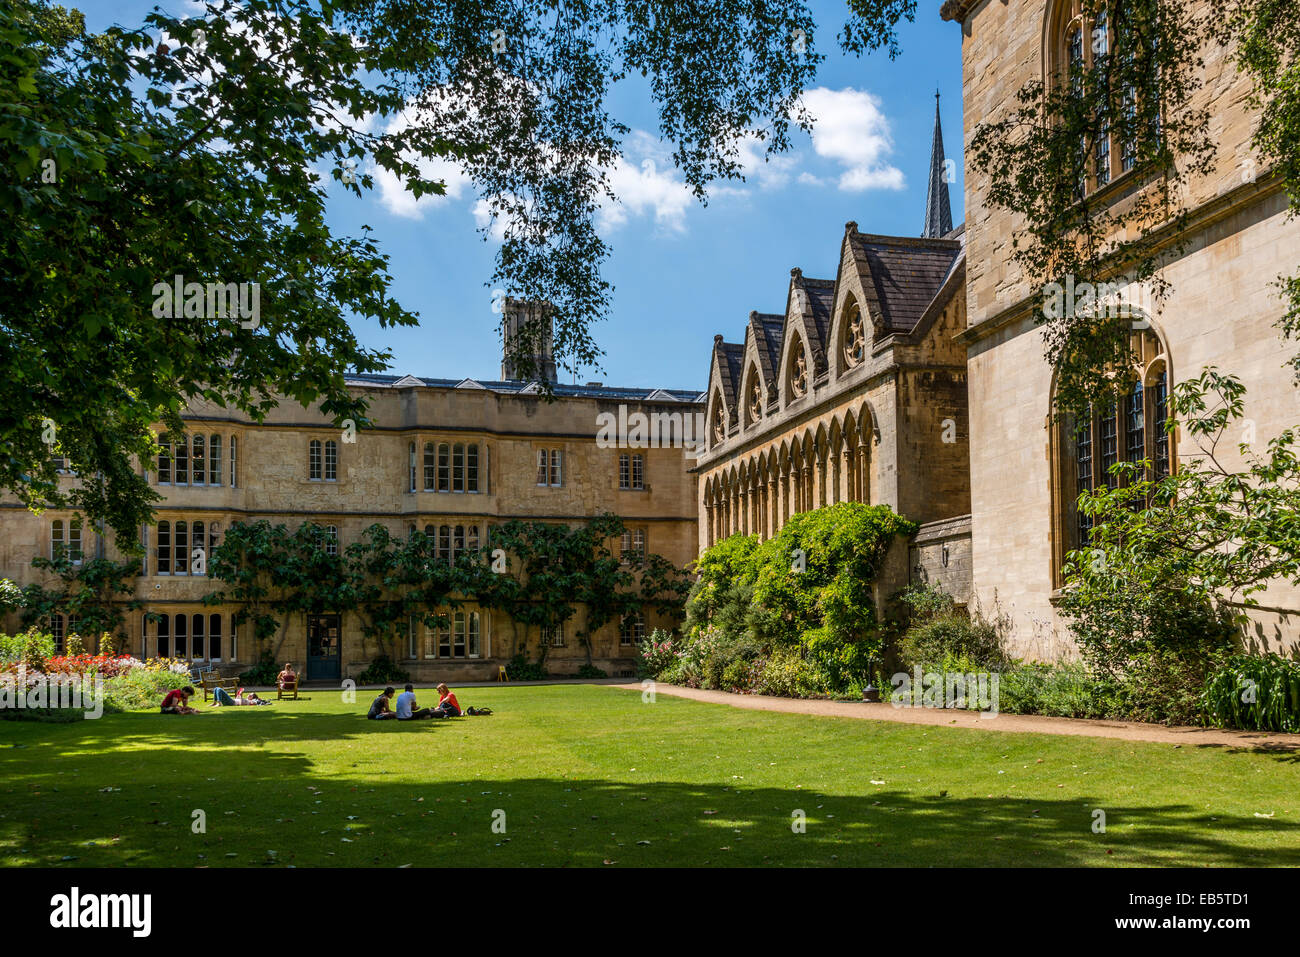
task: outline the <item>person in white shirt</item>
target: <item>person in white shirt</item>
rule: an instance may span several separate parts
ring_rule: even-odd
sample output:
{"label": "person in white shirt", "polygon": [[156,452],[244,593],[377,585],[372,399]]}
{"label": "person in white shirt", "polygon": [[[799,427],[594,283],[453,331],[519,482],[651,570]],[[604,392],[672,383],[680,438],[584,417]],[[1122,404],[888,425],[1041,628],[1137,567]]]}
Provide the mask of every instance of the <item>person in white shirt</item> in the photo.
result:
{"label": "person in white shirt", "polygon": [[395,702],[395,711],[398,720],[407,720],[433,717],[433,709],[429,708],[419,710],[412,684],[406,684],[403,693],[398,695]]}

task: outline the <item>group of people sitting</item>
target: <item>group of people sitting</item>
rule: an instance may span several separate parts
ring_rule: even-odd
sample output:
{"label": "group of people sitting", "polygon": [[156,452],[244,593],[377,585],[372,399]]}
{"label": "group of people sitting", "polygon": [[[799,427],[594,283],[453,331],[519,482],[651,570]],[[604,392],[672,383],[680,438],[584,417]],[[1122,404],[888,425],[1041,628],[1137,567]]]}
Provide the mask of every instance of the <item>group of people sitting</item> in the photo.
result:
{"label": "group of people sitting", "polygon": [[[161,713],[187,715],[200,714],[199,710],[189,705],[189,700],[196,693],[192,686],[186,686],[168,691],[162,702]],[[224,688],[218,687],[213,689],[213,707],[224,706],[257,706],[272,705],[271,701],[260,697],[254,692],[244,693],[244,688],[239,688],[233,697]]]}
{"label": "group of people sitting", "polygon": [[[460,717],[464,715],[491,714],[489,709],[476,710],[472,707],[463,713],[455,695],[444,682],[436,686],[440,702],[434,707],[419,708],[412,684],[406,684],[403,692],[394,699],[395,689],[390,685],[374,699],[367,715],[367,719],[378,720],[385,719],[404,720]],[[191,715],[200,713],[198,709],[190,706],[189,702],[195,691],[191,685],[168,691],[162,702],[161,713]],[[213,688],[213,707],[226,706],[254,706],[271,705],[271,701],[260,697],[254,692],[245,693],[242,687],[233,696],[223,688]],[[282,688],[285,681],[297,681],[291,664],[285,664],[285,670],[277,677],[277,685]]]}
{"label": "group of people sitting", "polygon": [[[439,683],[436,688],[439,698],[438,706],[419,708],[412,684],[406,684],[402,693],[397,695],[394,702],[395,689],[390,685],[373,700],[366,718],[373,720],[391,719],[396,720],[405,720],[461,717],[462,711],[455,695],[445,683]],[[473,714],[478,713],[472,708],[466,713]]]}

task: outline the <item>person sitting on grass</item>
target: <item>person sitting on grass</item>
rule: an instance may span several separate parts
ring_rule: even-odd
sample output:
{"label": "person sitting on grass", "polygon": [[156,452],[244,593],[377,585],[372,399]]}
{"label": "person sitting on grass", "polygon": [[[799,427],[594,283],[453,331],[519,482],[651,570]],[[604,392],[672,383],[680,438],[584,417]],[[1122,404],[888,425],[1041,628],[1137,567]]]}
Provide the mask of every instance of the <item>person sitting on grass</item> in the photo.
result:
{"label": "person sitting on grass", "polygon": [[269,705],[273,702],[260,698],[254,691],[244,695],[242,688],[238,689],[236,696],[232,697],[225,689],[218,687],[213,689],[213,707],[220,706],[252,706]]}
{"label": "person sitting on grass", "polygon": [[407,684],[402,694],[398,695],[395,704],[396,716],[397,720],[408,720],[434,717],[432,708],[419,709],[413,689],[412,684]]}
{"label": "person sitting on grass", "polygon": [[445,683],[439,683],[436,689],[440,696],[439,704],[433,709],[435,717],[460,717],[462,712],[455,696]]}
{"label": "person sitting on grass", "polygon": [[367,718],[373,720],[394,719],[398,716],[390,707],[390,702],[395,692],[393,686],[387,686],[382,693],[375,698],[370,707]]}
{"label": "person sitting on grass", "polygon": [[286,662],[283,669],[277,677],[277,686],[280,691],[288,690],[292,690],[296,685],[298,676],[294,670],[291,662]]}
{"label": "person sitting on grass", "polygon": [[182,688],[170,690],[163,699],[161,707],[161,714],[175,714],[192,715],[201,713],[196,709],[188,706],[189,698],[195,693],[193,688],[187,685]]}

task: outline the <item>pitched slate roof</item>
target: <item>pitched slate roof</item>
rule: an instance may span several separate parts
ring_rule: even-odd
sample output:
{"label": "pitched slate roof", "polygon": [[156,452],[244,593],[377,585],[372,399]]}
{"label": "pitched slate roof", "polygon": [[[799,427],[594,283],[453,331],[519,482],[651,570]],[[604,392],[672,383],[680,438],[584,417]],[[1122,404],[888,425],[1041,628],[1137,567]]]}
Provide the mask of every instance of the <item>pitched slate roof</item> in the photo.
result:
{"label": "pitched slate roof", "polygon": [[962,252],[962,241],[956,238],[919,239],[862,234],[853,229],[849,236],[856,256],[865,265],[864,283],[869,282],[879,314],[873,309],[873,320],[879,321],[881,333],[906,333],[916,325],[957,264]]}
{"label": "pitched slate roof", "polygon": [[760,371],[764,382],[768,384],[769,388],[775,390],[780,367],[781,355],[781,346],[784,339],[785,316],[778,314],[765,314],[754,311],[750,313],[747,336],[752,336],[758,356]]}
{"label": "pitched slate roof", "polygon": [[817,279],[803,276],[800,269],[796,268],[791,270],[791,288],[789,294],[793,297],[799,289],[804,293],[803,324],[807,332],[807,345],[813,361],[813,374],[819,374],[827,368],[826,359],[833,315],[835,280]]}
{"label": "pitched slate roof", "polygon": [[[480,380],[435,378],[366,373],[346,375],[345,380],[350,385],[385,388],[425,387],[436,388],[477,388],[501,394],[529,394],[541,391],[537,381],[515,380]],[[702,402],[702,394],[696,390],[669,389],[583,385],[571,385],[552,383],[554,395],[562,397],[580,397],[601,399],[646,400],[653,396],[653,401],[677,401],[691,403]]]}

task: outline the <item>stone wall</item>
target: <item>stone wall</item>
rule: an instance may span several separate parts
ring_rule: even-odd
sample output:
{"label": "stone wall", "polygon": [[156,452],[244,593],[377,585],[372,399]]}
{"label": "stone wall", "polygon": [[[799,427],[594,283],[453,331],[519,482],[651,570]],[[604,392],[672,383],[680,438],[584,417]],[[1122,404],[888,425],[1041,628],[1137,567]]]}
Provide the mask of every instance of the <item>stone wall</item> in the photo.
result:
{"label": "stone wall", "polygon": [[[261,424],[198,401],[184,415],[189,434],[222,435],[223,459],[221,486],[155,485],[164,496],[156,520],[215,523],[222,531],[235,522],[265,519],[295,527],[305,521],[337,526],[340,548],[359,539],[365,527],[378,522],[399,536],[412,526],[477,525],[482,536],[490,525],[513,519],[581,522],[608,511],[646,533],[646,548],[683,567],[694,559],[697,546],[695,479],[682,448],[603,448],[596,444],[601,412],[616,414],[623,401],[630,411],[694,414],[701,407],[691,402],[641,402],[617,397],[566,397],[550,402],[537,395],[511,395],[476,387],[448,388],[413,385],[355,387],[369,399],[373,427],[359,430],[351,442],[316,409],[282,404]],[[205,607],[200,600],[215,587],[205,576],[157,573],[156,527],[149,529],[149,572],[138,579],[136,595],[146,607],[128,616],[128,651],[153,655],[157,650],[156,627],[143,630],[143,613],[223,615],[222,666],[229,670],[252,663],[257,653],[247,624],[231,650],[231,607]],[[44,579],[31,565],[32,557],[50,554],[52,521],[72,519],[70,513],[31,514],[10,497],[0,499],[0,575],[22,584]],[[484,659],[479,661],[410,658],[403,648],[398,662],[420,677],[490,678],[517,647],[511,621],[496,611],[483,616]],[[479,493],[423,491],[424,442],[478,444],[481,456]],[[593,639],[594,662],[614,674],[634,668],[634,647],[621,643],[618,622],[604,627]],[[345,614],[342,624],[342,674],[355,675],[368,664],[376,649],[362,647],[360,624]],[[314,439],[337,442],[338,469],[336,481],[311,480],[308,467],[308,443]],[[566,628],[565,647],[550,649],[549,663],[554,672],[573,672],[587,659],[574,634],[582,615]],[[290,619],[277,658],[302,663],[308,651],[304,619]],[[645,489],[619,490],[619,454],[625,451],[644,455]],[[537,452],[543,449],[564,451],[562,486],[537,485]],[[229,486],[230,439],[237,440],[236,485]],[[415,442],[417,491],[410,491],[409,448]],[[83,536],[83,552],[92,557],[100,546],[92,532]],[[535,658],[540,635],[528,635],[529,655]],[[119,554],[110,542],[101,547],[109,558]],[[17,629],[16,614],[0,626]],[[648,629],[660,622],[647,612]]]}
{"label": "stone wall", "polygon": [[[974,601],[984,613],[1009,616],[1020,652],[1046,658],[1071,652],[1071,644],[1052,604],[1055,537],[1064,534],[1053,504],[1050,416],[1052,376],[1033,314],[1034,293],[1011,261],[1011,244],[1019,224],[1010,214],[986,202],[990,182],[977,171],[966,170],[968,331],[960,337],[969,350],[970,468]],[[1283,310],[1273,281],[1300,263],[1300,222],[1288,221],[1277,183],[1266,172],[1250,183],[1242,173],[1250,159],[1248,141],[1255,119],[1244,104],[1248,82],[1234,74],[1223,50],[1206,50],[1205,83],[1199,101],[1213,106],[1213,131],[1220,157],[1217,171],[1192,183],[1190,224],[1180,250],[1170,250],[1163,270],[1172,291],[1151,324],[1166,349],[1171,384],[1195,376],[1209,364],[1240,377],[1248,390],[1246,414],[1254,425],[1258,448],[1282,430],[1300,423],[1300,401],[1285,362],[1296,350],[1274,327]],[[982,120],[1014,106],[1014,94],[1026,81],[1041,79],[1044,2],[972,2],[962,27],[966,143]],[[1277,587],[1260,600],[1271,610],[1256,614],[1252,635],[1258,647],[1295,647],[1298,632],[1286,610],[1300,607],[1292,589]],[[1198,451],[1181,435],[1176,450],[1183,458]],[[1224,464],[1237,463],[1235,435]]]}

